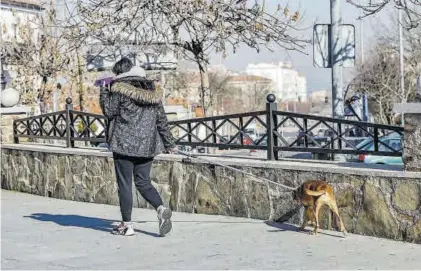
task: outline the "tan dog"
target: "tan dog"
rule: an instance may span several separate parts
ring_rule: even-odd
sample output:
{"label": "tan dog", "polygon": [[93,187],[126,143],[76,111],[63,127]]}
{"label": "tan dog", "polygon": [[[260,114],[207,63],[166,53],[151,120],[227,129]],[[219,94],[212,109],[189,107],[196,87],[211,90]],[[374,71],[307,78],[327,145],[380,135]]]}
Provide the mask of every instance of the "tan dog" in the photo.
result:
{"label": "tan dog", "polygon": [[299,229],[300,230],[304,229],[308,222],[315,222],[313,234],[317,234],[319,226],[319,212],[322,206],[326,204],[334,213],[338,217],[340,224],[340,230],[345,236],[347,232],[339,214],[335,198],[333,193],[333,189],[327,182],[321,181],[309,181],[302,184],[297,190],[293,191],[293,198],[299,202],[304,205],[305,209],[303,223]]}

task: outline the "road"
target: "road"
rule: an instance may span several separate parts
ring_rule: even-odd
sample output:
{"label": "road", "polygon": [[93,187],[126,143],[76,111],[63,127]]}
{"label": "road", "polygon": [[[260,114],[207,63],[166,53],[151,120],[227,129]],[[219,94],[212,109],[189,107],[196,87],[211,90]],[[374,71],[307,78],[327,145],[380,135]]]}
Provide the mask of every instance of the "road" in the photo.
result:
{"label": "road", "polygon": [[[258,150],[251,152],[249,151],[251,150],[244,150],[246,149],[238,150],[233,149],[231,150],[218,151],[218,155],[219,154],[227,156],[242,156],[244,157],[251,156],[259,158],[266,158],[267,156],[266,151],[262,150]],[[309,152],[287,152],[283,151],[285,152],[280,152],[281,157],[285,158],[302,159],[312,159],[312,154]],[[283,135],[285,139],[291,143],[292,142],[296,139],[296,135],[297,131],[290,131],[288,130],[283,132]]]}
{"label": "road", "polygon": [[53,199],[2,190],[1,199],[2,217],[1,269],[167,269],[334,269],[421,269],[421,245],[405,243],[350,234],[345,239],[337,232],[324,231],[316,237],[297,231],[295,226],[241,218],[179,213],[173,213],[174,229],[167,237],[161,238],[156,236],[157,228],[156,215],[154,211],[136,208],[133,213],[137,235],[129,237],[111,235],[109,232],[119,216],[118,207]]}

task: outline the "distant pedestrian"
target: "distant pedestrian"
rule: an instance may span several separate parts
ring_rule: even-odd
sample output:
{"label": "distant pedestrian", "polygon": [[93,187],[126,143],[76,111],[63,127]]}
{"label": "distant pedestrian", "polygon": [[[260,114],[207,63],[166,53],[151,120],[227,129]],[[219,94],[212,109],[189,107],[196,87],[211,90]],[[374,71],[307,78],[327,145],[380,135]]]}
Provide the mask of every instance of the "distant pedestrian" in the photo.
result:
{"label": "distant pedestrian", "polygon": [[167,123],[167,119],[162,102],[162,92],[160,88],[156,88],[153,81],[147,80],[145,72],[142,68],[134,66],[130,59],[123,58],[114,65],[112,70],[116,77],[109,87],[101,87],[100,96],[100,105],[104,114],[108,120],[106,135],[108,145],[113,154],[118,187],[118,193],[122,218],[121,224],[112,230],[114,234],[125,235],[133,235],[134,231],[131,219],[133,201],[132,192],[132,179],[134,174],[134,182],[137,189],[140,193],[158,212],[159,232],[162,236],[168,233],[172,228],[171,219],[171,210],[163,206],[163,202],[158,192],[151,183],[150,173],[154,157],[164,151],[175,152],[175,145]]}

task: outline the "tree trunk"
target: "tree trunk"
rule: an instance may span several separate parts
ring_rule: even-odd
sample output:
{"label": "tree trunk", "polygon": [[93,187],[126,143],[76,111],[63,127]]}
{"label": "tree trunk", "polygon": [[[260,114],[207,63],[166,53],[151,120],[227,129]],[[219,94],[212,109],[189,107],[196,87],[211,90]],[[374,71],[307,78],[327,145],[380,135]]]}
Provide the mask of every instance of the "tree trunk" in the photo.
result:
{"label": "tree trunk", "polygon": [[208,115],[208,111],[210,103],[209,98],[210,98],[209,87],[208,71],[205,63],[198,62],[200,74],[200,104],[202,107],[204,116],[206,117]]}
{"label": "tree trunk", "polygon": [[[203,111],[204,117],[207,117],[208,113],[209,106],[211,103],[210,98],[211,100],[211,96],[209,92],[209,84],[208,73],[206,63],[205,63],[198,61],[198,63],[200,74],[200,83],[201,81],[200,90],[200,101]],[[205,129],[205,137],[208,137],[209,133],[208,129],[206,127]],[[206,151],[209,155],[211,149],[207,148],[206,147]]]}
{"label": "tree trunk", "polygon": [[47,82],[48,79],[45,77],[43,77],[41,85],[41,88],[39,94],[39,100],[40,114],[44,114],[47,113],[47,105],[45,101],[45,97]]}
{"label": "tree trunk", "polygon": [[84,99],[83,80],[83,74],[81,62],[79,55],[77,51],[77,56],[78,74],[78,85],[79,103],[80,111],[84,111]]}

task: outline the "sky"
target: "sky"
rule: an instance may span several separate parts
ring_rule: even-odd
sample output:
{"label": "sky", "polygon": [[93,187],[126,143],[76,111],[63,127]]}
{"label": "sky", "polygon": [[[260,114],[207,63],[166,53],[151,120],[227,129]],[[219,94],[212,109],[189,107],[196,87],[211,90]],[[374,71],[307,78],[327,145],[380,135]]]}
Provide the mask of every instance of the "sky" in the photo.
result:
{"label": "sky", "polygon": [[[210,63],[214,65],[221,64],[225,65],[229,69],[235,71],[241,71],[246,69],[247,64],[251,63],[270,62],[277,63],[280,61],[290,61],[294,68],[307,78],[307,88],[309,92],[325,89],[331,91],[331,69],[313,68],[313,60],[312,47],[311,45],[306,48],[307,55],[296,52],[285,52],[285,50],[279,49],[274,52],[264,50],[259,53],[248,48],[243,47],[234,55],[230,55],[225,59],[221,59],[221,56],[213,55]],[[330,0],[290,0],[289,5],[292,11],[298,7],[301,12],[299,13],[304,13],[304,21],[301,26],[306,29],[299,34],[308,39],[312,39],[312,28],[315,23],[330,23]],[[365,56],[369,53],[370,47],[384,28],[379,22],[386,25],[392,23],[391,14],[392,10],[385,10],[381,14],[363,18],[363,30],[364,52]],[[357,61],[359,61],[360,49],[360,22],[358,18],[360,15],[360,10],[349,4],[344,0],[340,0],[343,24],[355,24],[356,51]],[[344,71],[344,86],[345,88],[355,69],[347,67]],[[278,3],[285,4],[287,1],[279,0],[266,0],[269,6],[275,7]]]}

